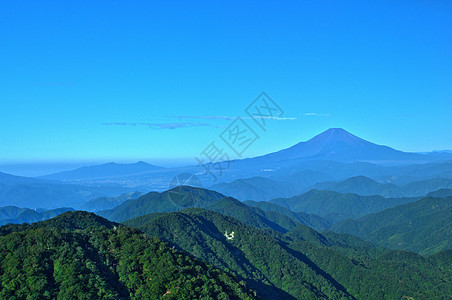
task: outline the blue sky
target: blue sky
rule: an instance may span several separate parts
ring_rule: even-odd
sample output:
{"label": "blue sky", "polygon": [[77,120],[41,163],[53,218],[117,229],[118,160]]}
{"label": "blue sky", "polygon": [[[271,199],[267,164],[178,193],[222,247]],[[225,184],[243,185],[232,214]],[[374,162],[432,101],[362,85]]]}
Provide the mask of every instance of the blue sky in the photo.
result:
{"label": "blue sky", "polygon": [[[451,129],[452,93],[452,4],[448,1],[205,1],[199,2],[163,1],[0,1],[0,163],[118,161],[145,160],[149,162],[169,164],[194,158],[232,122],[227,118],[204,118],[246,116],[244,109],[264,90],[283,110],[288,120],[274,120],[269,123],[267,132],[259,132],[260,138],[243,156],[255,156],[284,148],[309,138],[331,127],[341,127],[365,139],[406,151],[426,151],[436,149],[452,149]],[[115,125],[111,123],[126,123],[130,125]]]}

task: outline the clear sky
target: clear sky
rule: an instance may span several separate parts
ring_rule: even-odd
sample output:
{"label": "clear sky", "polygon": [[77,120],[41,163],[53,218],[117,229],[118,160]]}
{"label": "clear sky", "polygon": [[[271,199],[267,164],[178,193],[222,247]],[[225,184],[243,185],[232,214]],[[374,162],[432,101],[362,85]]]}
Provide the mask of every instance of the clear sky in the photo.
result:
{"label": "clear sky", "polygon": [[243,110],[264,90],[284,111],[286,119],[269,121],[267,132],[257,131],[261,137],[243,154],[250,157],[282,149],[309,138],[331,127],[341,127],[365,139],[406,151],[425,151],[437,149],[452,149],[452,1],[112,1],[3,1],[0,8],[0,163],[91,161],[125,161],[143,160],[153,163],[193,159],[232,122],[230,118],[246,115]]}

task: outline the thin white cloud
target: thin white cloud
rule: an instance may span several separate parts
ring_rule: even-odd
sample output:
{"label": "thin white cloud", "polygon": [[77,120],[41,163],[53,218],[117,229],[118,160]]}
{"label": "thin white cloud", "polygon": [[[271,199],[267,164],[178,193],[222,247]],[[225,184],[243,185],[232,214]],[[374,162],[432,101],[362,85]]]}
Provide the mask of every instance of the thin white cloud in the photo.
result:
{"label": "thin white cloud", "polygon": [[[233,120],[238,117],[224,116],[168,116],[166,118],[188,119],[202,119],[221,120]],[[291,120],[295,120],[298,118],[294,117],[283,117],[263,116],[257,116],[254,118],[268,119],[280,121]],[[253,119],[250,117],[240,117],[243,119]]]}
{"label": "thin white cloud", "polygon": [[304,113],[304,116],[311,116],[324,117],[328,117],[331,115],[329,114],[321,113],[309,112],[308,113]]}
{"label": "thin white cloud", "polygon": [[214,119],[227,120],[231,120],[235,119],[233,117],[225,116],[190,116],[182,115],[180,116],[166,116],[166,118],[186,119]]}
{"label": "thin white cloud", "polygon": [[202,127],[208,127],[221,128],[223,127],[207,123],[191,122],[182,122],[160,123],[137,123],[117,122],[113,122],[109,123],[102,123],[102,125],[109,126],[146,126],[150,129],[154,130],[158,130],[171,129],[171,130],[179,128]]}
{"label": "thin white cloud", "polygon": [[[225,127],[209,123],[195,122],[189,122],[165,122],[161,123],[147,122],[146,123],[142,122],[138,123],[132,122],[114,122],[102,123],[102,125],[107,126],[146,126],[153,130],[176,129],[180,128],[201,127],[206,127],[223,128]],[[238,117],[222,116],[167,116],[164,118],[171,119],[194,119],[217,120],[226,120],[231,121],[236,119]],[[294,117],[281,117],[263,116],[261,117],[256,117],[256,120],[260,118],[265,119],[281,121],[292,120],[298,119]],[[253,119],[250,117],[240,117],[243,119]]]}

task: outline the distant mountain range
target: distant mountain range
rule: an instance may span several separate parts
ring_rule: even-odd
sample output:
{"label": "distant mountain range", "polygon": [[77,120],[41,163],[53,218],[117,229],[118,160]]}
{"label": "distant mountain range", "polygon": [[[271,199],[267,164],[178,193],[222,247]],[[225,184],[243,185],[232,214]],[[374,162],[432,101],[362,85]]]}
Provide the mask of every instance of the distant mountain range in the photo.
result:
{"label": "distant mountain range", "polygon": [[452,249],[452,197],[440,198],[427,197],[415,202],[387,209],[377,213],[368,215],[356,220],[345,220],[331,227],[335,232],[352,234],[382,246],[397,249],[412,251],[425,255],[433,254],[446,249]]}
{"label": "distant mountain range", "polygon": [[354,218],[380,211],[387,208],[415,201],[418,198],[385,198],[381,196],[362,196],[350,193],[340,193],[332,191],[311,190],[299,196],[288,198],[279,198],[271,200],[270,203],[276,204],[287,208],[294,212],[302,212],[319,215],[333,223],[337,222],[346,218]]}
{"label": "distant mountain range", "polygon": [[0,173],[0,206],[15,206],[33,208],[43,207],[48,209],[66,206],[98,211],[112,208],[117,202],[104,199],[104,205],[90,208],[83,203],[99,197],[115,197],[122,193],[134,192],[165,191],[172,187],[171,182],[179,173],[197,174],[201,184],[225,195],[242,200],[267,201],[275,198],[296,196],[313,189],[328,190],[365,195],[381,195],[388,197],[421,196],[441,188],[451,188],[452,170],[452,161],[443,160],[452,157],[447,151],[424,154],[403,152],[368,142],[353,135],[342,129],[330,129],[305,142],[302,142],[281,151],[258,157],[233,161],[228,169],[223,170],[222,174],[214,184],[213,179],[199,166],[189,166],[177,168],[162,168],[142,162],[131,164],[121,164],[111,163],[94,166],[89,166],[36,178],[29,178]]}
{"label": "distant mountain range", "polygon": [[[406,182],[437,177],[447,178],[452,176],[452,163],[445,162],[452,159],[452,154],[446,151],[426,153],[414,153],[404,152],[385,146],[375,144],[362,139],[340,128],[331,128],[307,141],[276,152],[256,157],[231,161],[229,167],[223,171],[217,182],[209,176],[204,176],[202,180],[205,186],[215,183],[225,182],[252,177],[271,177],[275,179],[282,178],[305,172],[318,173],[307,185],[330,180],[342,180],[353,176],[362,175],[377,179],[394,176],[394,180],[398,180]],[[132,164],[119,164],[111,163],[97,166],[85,167],[70,171],[47,175],[41,178],[68,181],[80,181],[94,183],[105,183],[152,189],[161,191],[167,189],[172,178],[178,174],[185,173],[202,174],[205,170],[198,165],[173,168],[161,168],[142,162]],[[407,167],[426,163],[443,164],[447,166],[432,170],[428,173],[417,172],[410,172]]]}
{"label": "distant mountain range", "polygon": [[141,161],[131,164],[119,164],[112,162],[100,165],[82,167],[71,171],[66,171],[48,175],[39,177],[45,179],[67,181],[84,181],[98,179],[105,179],[118,177],[135,175],[152,171],[157,170],[162,168]]}
{"label": "distant mountain range", "polygon": [[145,194],[141,192],[132,192],[130,193],[124,193],[120,195],[113,197],[101,197],[90,200],[80,205],[80,209],[91,212],[96,212],[111,209],[119,205],[128,200],[133,199],[137,199]]}
{"label": "distant mountain range", "polygon": [[66,206],[77,208],[86,201],[103,196],[116,196],[121,193],[134,191],[133,189],[117,185],[95,184],[97,185],[83,184],[67,184],[54,180],[49,180],[23,177],[0,173],[0,206],[15,206],[31,208],[42,208],[51,209]]}
{"label": "distant mountain range", "polygon": [[452,197],[452,189],[439,189],[439,190],[432,192],[426,195],[428,197],[438,197],[442,198],[447,197]]}
{"label": "distant mountain range", "polygon": [[[359,176],[351,177],[343,181],[321,182],[308,186],[302,182],[298,183],[297,180],[302,181],[302,177],[294,176],[291,179],[289,175],[285,181],[279,181],[268,178],[256,177],[235,180],[229,183],[221,183],[211,186],[211,189],[215,190],[228,196],[234,197],[240,200],[268,201],[276,198],[289,197],[305,193],[312,189],[334,191],[342,193],[352,193],[364,196],[368,196],[379,195],[385,197],[419,197],[424,196],[429,193],[441,189],[447,189],[452,188],[452,178],[437,178],[420,181],[416,181],[400,186],[390,183],[381,183],[364,176]],[[306,182],[312,182],[308,176]]]}
{"label": "distant mountain range", "polygon": [[238,179],[228,183],[225,182],[213,185],[210,188],[225,195],[233,197],[243,201],[247,200],[264,201],[268,201],[275,198],[282,197],[287,197],[295,195],[302,191],[304,188],[301,189],[297,186],[295,186],[287,182],[282,182],[262,177],[250,177],[252,178]]}
{"label": "distant mountain range", "polygon": [[38,184],[42,183],[46,184],[51,183],[58,183],[56,182],[52,182],[48,180],[41,180],[41,179],[25,177],[21,176],[17,176],[1,172],[0,173],[0,184],[3,185],[7,185],[12,186],[10,185],[29,184]]}
{"label": "distant mountain range", "polygon": [[52,210],[33,210],[26,208],[21,208],[14,206],[10,206],[6,207],[0,207],[0,226],[10,223],[20,224],[23,223],[30,223],[42,221],[47,220],[67,211],[73,211],[73,208],[60,208]]}
{"label": "distant mountain range", "polygon": [[452,178],[437,178],[412,182],[402,186],[399,186],[389,183],[382,184],[364,176],[356,176],[340,182],[333,182],[319,183],[312,186],[309,188],[324,190],[336,191],[343,193],[355,193],[361,195],[380,195],[386,197],[419,197],[424,196],[429,193],[441,189],[448,189],[452,188]]}

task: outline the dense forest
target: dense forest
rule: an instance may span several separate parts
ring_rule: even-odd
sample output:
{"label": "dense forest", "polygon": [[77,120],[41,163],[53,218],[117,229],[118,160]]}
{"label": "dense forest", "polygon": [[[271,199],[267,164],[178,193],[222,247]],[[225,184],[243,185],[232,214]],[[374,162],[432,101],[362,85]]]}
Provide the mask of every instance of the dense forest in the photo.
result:
{"label": "dense forest", "polygon": [[287,293],[286,298],[292,297],[297,299],[314,298],[399,299],[403,297],[447,299],[452,293],[451,274],[446,270],[452,267],[450,252],[441,252],[433,257],[423,257],[414,253],[377,248],[371,244],[355,237],[331,232],[321,233],[301,224],[284,234],[271,229],[260,229],[245,224],[233,218],[204,209],[187,209],[179,212],[142,216],[124,223],[130,226],[136,227],[171,243],[193,255],[235,275],[244,278],[248,285],[258,291],[258,296],[268,299],[274,299],[281,296],[281,291]]}
{"label": "dense forest", "polygon": [[431,197],[427,197],[418,201],[392,208],[354,220],[350,219],[335,224],[331,229],[337,232],[348,233],[363,238],[376,244],[395,249],[407,250],[426,255],[434,254],[440,251],[448,249],[452,249],[452,197],[439,198]]}
{"label": "dense forest", "polygon": [[1,227],[0,246],[0,299],[168,299],[174,298],[181,299],[254,299],[254,292],[250,291],[243,282],[238,282],[231,276],[175,249],[159,239],[142,233],[135,229],[109,222],[90,213],[78,212],[68,212],[50,221],[39,222],[33,225],[9,225]]}
{"label": "dense forest", "polygon": [[[181,299],[398,299],[449,299],[452,294],[452,252],[447,240],[450,235],[450,198],[426,198],[353,220],[349,219],[333,225],[323,217],[303,212],[293,212],[287,207],[267,202],[240,201],[209,190],[189,187],[180,187],[163,193],[150,193],[136,199],[126,200],[114,209],[102,213],[124,223],[117,223],[91,213],[79,211],[67,212],[49,220],[30,224],[9,224],[0,227],[0,298],[17,299],[65,298],[140,299],[176,298]],[[391,240],[399,241],[410,240],[409,249],[424,255],[398,250],[404,246],[391,244]],[[302,198],[294,198],[292,203],[297,204]]]}

